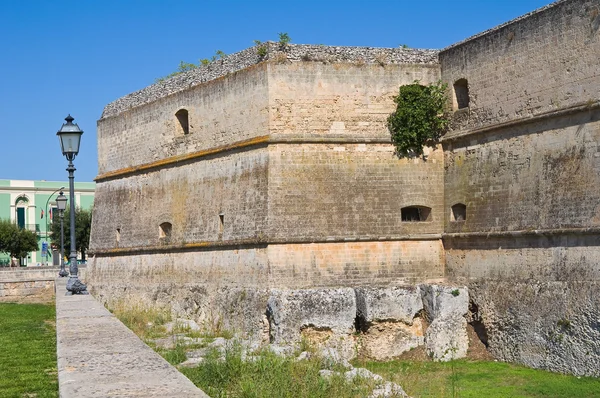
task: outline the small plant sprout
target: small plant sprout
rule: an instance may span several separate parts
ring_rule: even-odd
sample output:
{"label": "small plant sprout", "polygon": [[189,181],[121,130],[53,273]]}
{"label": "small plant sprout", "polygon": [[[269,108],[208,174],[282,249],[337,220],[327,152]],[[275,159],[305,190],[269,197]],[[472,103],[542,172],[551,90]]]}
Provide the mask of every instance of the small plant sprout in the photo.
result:
{"label": "small plant sprout", "polygon": [[291,41],[291,39],[288,33],[282,32],[284,33],[279,33],[279,41],[280,47],[285,48]]}
{"label": "small plant sprout", "polygon": [[453,289],[451,292],[452,296],[456,297],[460,295],[460,293],[459,289]]}

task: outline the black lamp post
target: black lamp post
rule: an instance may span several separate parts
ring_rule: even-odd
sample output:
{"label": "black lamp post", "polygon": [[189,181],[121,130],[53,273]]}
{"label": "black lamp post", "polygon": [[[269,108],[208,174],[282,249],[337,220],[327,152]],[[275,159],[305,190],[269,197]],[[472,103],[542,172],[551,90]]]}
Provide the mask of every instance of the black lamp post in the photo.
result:
{"label": "black lamp post", "polygon": [[69,162],[67,169],[69,176],[70,206],[70,277],[66,285],[67,294],[88,294],[86,285],[81,282],[78,277],[77,255],[75,237],[75,216],[74,193],[74,173],[75,169],[73,162],[79,151],[80,141],[83,131],[79,129],[78,125],[73,123],[74,118],[69,115],[65,118],[66,122],[57,133],[61,144],[62,153]]}
{"label": "black lamp post", "polygon": [[65,277],[70,274],[65,270],[64,259],[64,212],[66,208],[67,198],[63,195],[63,191],[61,190],[59,195],[56,200],[57,207],[59,211],[60,221],[60,229],[61,233],[60,244],[60,266],[59,277]]}

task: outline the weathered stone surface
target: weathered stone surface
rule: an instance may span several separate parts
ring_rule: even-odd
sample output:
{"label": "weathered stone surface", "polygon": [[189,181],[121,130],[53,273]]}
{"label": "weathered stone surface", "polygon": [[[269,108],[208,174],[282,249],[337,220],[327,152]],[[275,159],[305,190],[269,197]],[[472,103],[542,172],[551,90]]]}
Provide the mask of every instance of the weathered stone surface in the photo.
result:
{"label": "weathered stone surface", "polygon": [[412,349],[424,344],[425,328],[424,321],[420,318],[415,318],[411,325],[400,322],[385,321],[372,323],[362,334],[359,343],[361,354],[369,358],[377,360],[389,360],[395,358]]}
{"label": "weathered stone surface", "polygon": [[329,331],[336,335],[348,335],[354,331],[354,323],[356,315],[356,301],[353,289],[349,288],[339,288],[337,289],[272,290],[267,305],[267,313],[269,318],[271,342],[278,344],[299,342],[302,329],[307,328]]}
{"label": "weathered stone surface", "polygon": [[466,356],[469,344],[467,332],[467,320],[463,317],[447,318],[437,318],[430,324],[425,333],[425,344],[427,352],[435,361],[448,361],[454,359],[464,358]]}
{"label": "weathered stone surface", "polygon": [[429,322],[439,318],[445,319],[448,318],[458,318],[463,317],[468,313],[469,298],[468,289],[465,287],[461,287],[437,285],[420,285],[420,290],[422,298],[423,307]]}
{"label": "weathered stone surface", "polygon": [[355,287],[357,307],[357,315],[363,323],[368,323],[376,321],[397,321],[402,322],[408,325],[412,325],[414,317],[423,309],[423,303],[420,290],[418,286],[410,287],[388,287],[384,288],[366,287]]}
{"label": "weathered stone surface", "polygon": [[201,329],[197,323],[192,320],[179,318],[174,321],[165,324],[166,332],[170,333],[174,331],[200,331]]}
{"label": "weathered stone surface", "polygon": [[488,348],[495,357],[504,361],[521,363],[532,367],[546,369],[557,372],[586,376],[600,377],[600,295],[600,283],[596,281],[584,281],[562,282],[506,281],[474,281],[470,287],[471,296],[477,308],[477,314],[485,328]]}
{"label": "weathered stone surface", "polygon": [[84,397],[180,397],[208,397],[200,389],[139,339],[135,334],[119,321],[91,295],[79,295],[65,296],[66,279],[57,279],[57,291],[64,293],[56,295],[56,313],[58,376],[60,396],[65,398]]}
{"label": "weathered stone surface", "polygon": [[369,398],[381,398],[402,397],[406,397],[408,396],[400,385],[387,381],[381,385],[375,388]]}
{"label": "weathered stone surface", "polygon": [[467,331],[467,322],[465,317],[468,313],[469,299],[468,289],[464,287],[433,285],[420,285],[425,315],[430,322],[425,334],[425,344],[428,354],[435,360],[446,361],[465,357],[468,349],[469,343]]}

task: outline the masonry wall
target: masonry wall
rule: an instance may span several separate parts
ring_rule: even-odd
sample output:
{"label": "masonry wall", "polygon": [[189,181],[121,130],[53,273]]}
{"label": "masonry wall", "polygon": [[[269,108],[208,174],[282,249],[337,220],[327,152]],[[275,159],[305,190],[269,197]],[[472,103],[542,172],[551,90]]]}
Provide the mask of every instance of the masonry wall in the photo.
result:
{"label": "masonry wall", "polygon": [[[123,178],[99,182],[96,191],[97,204],[94,209],[91,246],[92,251],[118,249],[133,249],[166,247],[181,248],[186,245],[221,244],[258,239],[266,227],[267,211],[267,178],[268,156],[266,148],[256,148],[251,151],[230,152],[175,167],[168,167],[146,173],[131,175]],[[170,237],[159,238],[159,225],[170,222],[172,228]]]}
{"label": "masonry wall", "polygon": [[[233,327],[254,333],[260,330],[267,289],[318,286],[386,285],[435,279],[443,277],[443,253],[439,237],[443,229],[443,159],[441,149],[428,151],[428,159],[400,160],[393,154],[385,119],[395,107],[393,100],[400,85],[420,80],[425,84],[440,77],[437,65],[300,62],[273,62],[260,64],[102,119],[99,123],[100,174],[97,186],[91,249],[93,253],[88,280],[93,291],[102,301],[121,300],[128,303],[156,303],[201,321],[219,320]],[[412,205],[432,207],[431,217],[425,222],[401,222],[401,207]],[[178,135],[175,112],[185,105],[190,117],[190,135]],[[169,238],[160,237],[159,225],[170,222],[172,229]],[[230,310],[248,304],[245,313],[235,317]],[[248,300],[241,306],[238,302],[240,291]]]}
{"label": "masonry wall", "polygon": [[[454,113],[453,129],[444,139],[446,233],[443,238],[448,278],[470,284],[474,316],[486,325],[489,350],[499,358],[557,371],[598,376],[600,357],[597,291],[600,254],[599,160],[600,114],[598,105],[600,82],[597,55],[600,49],[599,18],[600,4],[596,1],[573,0],[561,2],[441,52],[442,79],[451,85],[459,79],[467,79],[470,99],[469,106]],[[466,205],[466,221],[453,221],[450,207],[458,203]]]}
{"label": "masonry wall", "polygon": [[[140,106],[133,107],[115,116],[106,117],[98,121],[98,135],[99,175],[149,163],[170,157],[183,155],[232,144],[268,134],[268,102],[267,77],[264,64],[260,64],[223,76],[187,90],[181,91]],[[187,109],[189,119],[189,134],[185,135],[175,114],[181,109]]]}
{"label": "masonry wall", "polygon": [[468,111],[460,121],[459,129],[472,129],[539,115],[545,112],[563,109],[597,99],[600,86],[597,56],[600,45],[599,33],[600,23],[600,6],[596,0],[568,0],[548,7],[544,10],[517,19],[510,23],[443,50],[439,55],[443,80],[449,83],[450,87],[459,79],[467,78],[471,102]]}

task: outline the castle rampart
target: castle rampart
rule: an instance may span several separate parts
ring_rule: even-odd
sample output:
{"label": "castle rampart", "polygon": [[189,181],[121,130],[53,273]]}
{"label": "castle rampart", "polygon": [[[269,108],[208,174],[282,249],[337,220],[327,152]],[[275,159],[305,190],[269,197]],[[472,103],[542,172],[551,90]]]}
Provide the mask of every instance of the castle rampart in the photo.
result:
{"label": "castle rampart", "polygon": [[[480,337],[497,358],[575,374],[598,375],[600,364],[598,280],[600,276],[600,180],[600,108],[599,104],[600,4],[597,0],[562,0],[439,52],[429,50],[385,49],[265,44],[263,56],[257,46],[153,85],[109,104],[98,124],[99,166],[88,282],[103,301],[130,299],[166,306],[201,321],[223,321],[226,326],[254,332],[260,330],[269,290],[349,286],[395,286],[443,279],[469,285],[471,324],[484,325]],[[397,159],[385,124],[399,86],[419,80],[423,85],[441,79],[449,85],[454,109],[450,130],[436,149],[427,149],[425,158]]]}
{"label": "castle rampart", "polygon": [[[594,293],[600,276],[599,162],[598,142],[600,138],[600,76],[597,55],[600,51],[600,38],[598,34],[600,4],[596,1],[577,0],[560,2],[442,51],[440,55],[442,79],[453,88],[455,108],[460,108],[460,95],[465,93],[461,78],[468,82],[468,104],[455,112],[453,129],[444,138],[446,228],[443,238],[448,278],[470,283],[472,298],[487,329],[489,349],[499,358],[554,370],[582,374],[597,374],[599,347],[596,342],[600,336],[595,321],[599,302]],[[466,220],[453,220],[451,207],[458,203],[466,205]]]}

